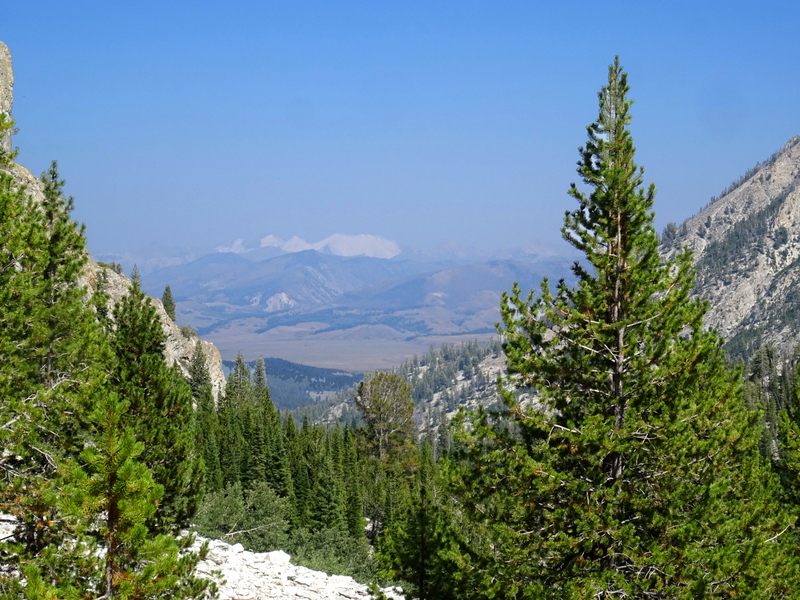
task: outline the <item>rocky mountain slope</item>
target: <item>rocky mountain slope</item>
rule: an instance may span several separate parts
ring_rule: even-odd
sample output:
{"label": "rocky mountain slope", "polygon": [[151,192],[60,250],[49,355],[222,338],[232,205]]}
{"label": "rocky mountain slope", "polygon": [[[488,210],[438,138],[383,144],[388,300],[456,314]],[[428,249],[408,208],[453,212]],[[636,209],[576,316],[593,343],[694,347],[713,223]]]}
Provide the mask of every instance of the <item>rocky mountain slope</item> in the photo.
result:
{"label": "rocky mountain slope", "polygon": [[[476,341],[459,345],[445,344],[439,349],[432,348],[420,357],[415,355],[413,360],[408,360],[394,369],[412,385],[411,397],[414,403],[414,421],[419,433],[424,436],[436,436],[441,431],[439,426],[449,421],[461,407],[471,410],[480,406],[491,407],[500,401],[497,385],[497,378],[506,375],[505,356],[496,336],[490,343],[480,344]],[[350,423],[359,421],[362,415],[354,403],[355,385],[316,403],[298,407],[292,411],[295,418],[300,423],[305,415],[313,422],[333,423],[337,422]]]}
{"label": "rocky mountain slope", "polygon": [[[166,362],[170,366],[177,364],[184,376],[188,376],[188,368],[197,346],[201,345],[206,358],[205,363],[210,376],[213,396],[216,400],[224,389],[226,380],[219,350],[210,342],[205,341],[194,335],[185,335],[167,314],[160,299],[150,298],[156,309],[166,340],[164,353]],[[106,280],[105,291],[109,296],[108,307],[108,315],[112,314],[114,305],[126,295],[131,285],[130,279],[112,269],[99,264],[90,259],[85,268],[79,284],[87,287],[90,293],[96,290],[101,271],[104,271]]]}
{"label": "rocky mountain slope", "polygon": [[[166,339],[165,358],[169,365],[177,364],[184,374],[188,374],[187,368],[198,344],[202,344],[206,359],[206,365],[210,374],[215,399],[224,388],[225,382],[220,354],[215,346],[194,336],[185,337],[178,327],[167,315],[160,300],[152,299],[157,310]],[[128,278],[117,273],[112,269],[102,266],[90,258],[78,283],[87,288],[89,295],[96,290],[100,272],[104,270],[107,278],[106,291],[109,295],[109,315],[113,307],[126,293],[131,284]],[[10,52],[5,44],[0,41],[0,111],[11,117],[13,103],[13,85],[14,79]],[[9,173],[20,187],[24,187],[35,202],[40,203],[43,199],[43,184],[25,166],[14,164],[9,168],[2,169]],[[10,135],[4,140],[0,140],[6,149],[11,149]]]}
{"label": "rocky mountain slope", "polygon": [[800,221],[800,136],[796,136],[763,164],[757,165],[701,211],[678,227],[669,225],[662,236],[662,254],[672,258],[684,245],[693,250],[698,273],[696,284],[699,295],[709,301],[710,308],[705,320],[706,325],[717,330],[726,339],[728,352],[734,357],[745,359],[763,342],[775,343],[784,351],[793,348],[800,340]]}

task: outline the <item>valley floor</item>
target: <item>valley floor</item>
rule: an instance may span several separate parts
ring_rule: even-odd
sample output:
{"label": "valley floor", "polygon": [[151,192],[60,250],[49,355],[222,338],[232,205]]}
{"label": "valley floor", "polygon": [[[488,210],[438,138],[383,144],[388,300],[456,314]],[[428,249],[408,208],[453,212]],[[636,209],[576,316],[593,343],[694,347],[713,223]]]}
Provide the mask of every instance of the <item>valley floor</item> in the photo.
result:
{"label": "valley floor", "polygon": [[497,337],[497,333],[423,336],[410,339],[402,339],[375,335],[349,338],[340,331],[319,334],[309,331],[307,335],[297,336],[295,332],[284,337],[274,330],[261,334],[243,331],[238,336],[235,331],[225,330],[219,334],[215,332],[207,334],[204,338],[214,343],[226,360],[234,360],[240,351],[247,361],[259,356],[280,358],[293,362],[320,367],[362,372],[379,369],[392,369],[414,355],[421,355],[429,351],[432,345],[438,348],[444,343],[457,345],[475,340],[486,342]]}

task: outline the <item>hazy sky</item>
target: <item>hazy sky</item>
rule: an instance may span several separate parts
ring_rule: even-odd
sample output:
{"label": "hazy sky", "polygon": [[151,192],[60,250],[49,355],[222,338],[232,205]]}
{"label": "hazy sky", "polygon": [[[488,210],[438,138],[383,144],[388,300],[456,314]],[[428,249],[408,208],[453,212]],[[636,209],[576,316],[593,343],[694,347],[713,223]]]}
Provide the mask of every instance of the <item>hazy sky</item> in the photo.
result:
{"label": "hazy sky", "polygon": [[563,213],[574,205],[566,194],[587,126],[596,116],[596,93],[607,77],[607,66],[618,53],[628,72],[634,100],[632,131],[647,180],[657,183],[657,227],[688,217],[734,179],[800,133],[800,2],[410,2],[183,2],[40,2],[28,0],[3,4],[0,38],[11,48],[16,77],[14,113],[18,126],[19,161],[38,175],[55,157],[76,203],[76,217],[87,224],[91,252],[130,251],[154,241],[183,246],[274,234],[317,240],[336,232],[377,234],[413,246],[431,246],[453,239],[487,249],[557,239]]}

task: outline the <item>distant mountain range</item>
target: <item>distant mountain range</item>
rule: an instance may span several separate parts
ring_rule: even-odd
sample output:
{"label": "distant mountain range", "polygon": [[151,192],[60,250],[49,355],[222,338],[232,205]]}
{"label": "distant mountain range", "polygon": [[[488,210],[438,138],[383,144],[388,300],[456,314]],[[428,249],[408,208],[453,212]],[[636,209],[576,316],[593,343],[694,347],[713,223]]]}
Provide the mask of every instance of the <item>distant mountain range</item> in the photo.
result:
{"label": "distant mountain range", "polygon": [[[143,289],[157,298],[168,284],[177,302],[178,322],[195,327],[200,335],[216,343],[225,358],[232,359],[240,350],[248,360],[262,356],[278,357],[300,363],[359,371],[393,366],[414,353],[424,352],[433,344],[491,337],[499,317],[500,294],[518,280],[524,288],[535,288],[543,277],[570,278],[573,256],[529,253],[522,249],[506,253],[509,258],[474,257],[469,251],[450,258],[402,250],[394,243],[375,236],[332,236],[304,250],[298,238],[284,242],[268,235],[259,247],[248,250],[243,243],[236,247],[237,252],[215,252],[144,274]],[[384,256],[366,256],[367,252]]]}
{"label": "distant mountain range", "polygon": [[[233,358],[239,350],[250,360],[260,355],[358,372],[376,368],[390,368],[412,354],[426,351],[430,345],[491,337],[499,314],[499,295],[517,280],[524,289],[535,289],[543,277],[570,279],[575,254],[530,247],[491,253],[454,243],[427,250],[409,249],[379,236],[335,234],[313,244],[296,237],[285,241],[270,234],[251,244],[238,240],[207,252],[187,252],[154,245],[134,254],[96,256],[103,261],[121,261],[127,273],[137,260],[146,292],[158,298],[169,284],[178,305],[178,322],[192,326],[217,345],[225,358]],[[668,259],[686,245],[693,250],[697,268],[696,292],[710,303],[705,325],[721,332],[731,357],[746,360],[762,342],[775,343],[785,353],[800,341],[800,135],[763,163],[755,165],[682,225],[671,224],[662,232],[661,253]]]}

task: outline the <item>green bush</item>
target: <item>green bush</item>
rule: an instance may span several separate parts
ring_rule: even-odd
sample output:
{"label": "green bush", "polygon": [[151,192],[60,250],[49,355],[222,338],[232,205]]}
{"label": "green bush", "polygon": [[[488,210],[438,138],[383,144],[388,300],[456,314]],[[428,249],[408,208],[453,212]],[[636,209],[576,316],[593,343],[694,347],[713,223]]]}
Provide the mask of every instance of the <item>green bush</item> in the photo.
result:
{"label": "green bush", "polygon": [[193,328],[192,328],[187,325],[182,325],[179,329],[184,338],[189,339],[193,338],[198,336],[197,331]]}
{"label": "green bush", "polygon": [[315,570],[333,574],[349,576],[362,583],[376,582],[385,583],[378,575],[379,565],[370,555],[370,547],[365,537],[357,539],[338,529],[324,529],[313,533],[306,529],[297,529],[289,536],[291,505],[287,498],[280,498],[266,482],[256,482],[251,490],[243,491],[241,484],[237,482],[220,491],[207,494],[196,515],[194,528],[197,533],[205,537],[221,540],[230,544],[240,543],[245,549],[256,552],[283,550],[290,554],[293,563]]}
{"label": "green bush", "polygon": [[287,548],[289,539],[288,532],[292,507],[288,498],[279,498],[266,482],[256,482],[251,489],[244,493],[240,483],[230,485],[224,490],[207,494],[195,518],[195,529],[201,536],[221,540],[230,544],[241,543],[246,549],[258,552],[266,552]]}
{"label": "green bush", "polygon": [[291,555],[293,563],[315,570],[333,574],[350,576],[362,583],[380,581],[378,574],[379,565],[370,555],[370,548],[366,538],[355,539],[347,533],[337,529],[324,529],[313,533],[305,529],[298,529],[293,534],[287,552]]}

